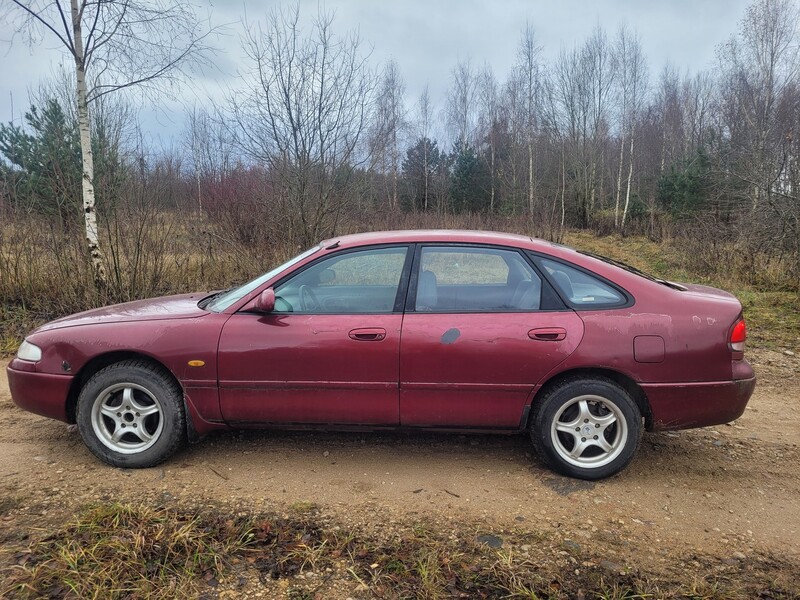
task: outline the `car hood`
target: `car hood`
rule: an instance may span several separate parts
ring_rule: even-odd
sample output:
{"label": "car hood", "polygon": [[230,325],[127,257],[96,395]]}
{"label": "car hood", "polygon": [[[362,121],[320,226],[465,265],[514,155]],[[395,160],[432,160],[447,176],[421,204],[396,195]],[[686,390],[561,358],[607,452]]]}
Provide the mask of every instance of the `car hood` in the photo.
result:
{"label": "car hood", "polygon": [[37,333],[50,330],[81,325],[127,322],[193,318],[209,314],[196,304],[205,295],[198,293],[171,296],[137,301],[108,306],[83,312],[61,318],[47,323],[36,330]]}

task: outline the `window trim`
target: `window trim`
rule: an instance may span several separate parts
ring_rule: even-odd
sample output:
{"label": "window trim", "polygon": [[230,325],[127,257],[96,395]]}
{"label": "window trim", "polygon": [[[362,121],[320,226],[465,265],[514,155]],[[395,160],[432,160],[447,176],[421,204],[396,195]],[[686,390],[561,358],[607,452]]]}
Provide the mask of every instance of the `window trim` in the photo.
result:
{"label": "window trim", "polygon": [[[438,314],[525,314],[563,312],[572,310],[553,287],[549,279],[544,278],[539,267],[534,263],[523,249],[516,247],[497,244],[490,244],[455,242],[421,242],[416,244],[405,304],[405,313],[429,315]],[[420,267],[422,258],[422,251],[426,248],[463,248],[468,249],[499,250],[515,253],[519,256],[523,263],[529,266],[535,275],[540,277],[543,286],[549,287],[554,296],[562,304],[559,308],[541,309],[502,309],[480,310],[473,309],[453,310],[417,311],[415,306]]]}
{"label": "window trim", "polygon": [[[633,295],[621,286],[597,273],[567,260],[543,253],[531,250],[524,251],[536,265],[541,274],[546,277],[551,287],[564,304],[577,312],[608,310],[614,310],[628,308],[635,304],[635,299]],[[552,279],[546,268],[540,263],[542,259],[562,264],[567,267],[578,271],[608,286],[621,295],[626,300],[621,303],[598,305],[575,304],[565,297]]]}
{"label": "window trim", "polygon": [[[285,275],[273,283],[270,287],[274,289],[282,285],[294,277],[328,259],[358,252],[386,249],[394,249],[405,248],[406,252],[393,307],[391,311],[349,312],[312,312],[274,311],[268,314],[279,316],[290,316],[294,315],[311,316],[360,315],[386,315],[403,313],[403,301],[406,296],[409,280],[409,274],[412,267],[415,243],[384,243],[347,248],[326,254]],[[236,311],[246,313],[249,311]]]}

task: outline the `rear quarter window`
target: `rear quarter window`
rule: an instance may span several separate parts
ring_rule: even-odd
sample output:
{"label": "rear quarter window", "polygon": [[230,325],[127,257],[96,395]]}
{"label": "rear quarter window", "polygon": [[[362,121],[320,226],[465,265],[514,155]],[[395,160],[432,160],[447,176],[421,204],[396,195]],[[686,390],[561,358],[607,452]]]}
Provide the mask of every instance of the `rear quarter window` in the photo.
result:
{"label": "rear quarter window", "polygon": [[628,300],[624,294],[600,279],[582,270],[554,260],[540,258],[540,264],[547,273],[551,281],[563,298],[574,307],[613,307],[625,305]]}

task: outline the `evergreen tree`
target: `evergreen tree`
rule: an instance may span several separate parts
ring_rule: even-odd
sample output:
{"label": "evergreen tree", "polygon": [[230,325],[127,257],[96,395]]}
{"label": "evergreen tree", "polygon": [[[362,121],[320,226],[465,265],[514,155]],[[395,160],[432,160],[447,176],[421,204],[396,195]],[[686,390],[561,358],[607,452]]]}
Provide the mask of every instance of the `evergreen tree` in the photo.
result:
{"label": "evergreen tree", "polygon": [[488,210],[490,202],[490,174],[485,162],[479,159],[473,147],[468,144],[454,146],[453,155],[453,167],[450,179],[450,195],[453,207],[456,212],[475,212]]}
{"label": "evergreen tree", "polygon": [[0,175],[11,192],[11,203],[29,208],[50,216],[58,216],[62,224],[78,218],[81,199],[81,159],[77,124],[70,121],[59,104],[51,99],[41,108],[34,106],[25,114],[26,128],[9,124],[0,124],[0,153],[5,160],[0,165]]}
{"label": "evergreen tree", "polygon": [[704,149],[699,147],[695,156],[681,164],[670,167],[669,172],[662,175],[658,182],[658,198],[661,206],[675,218],[692,214],[706,208],[708,200],[713,183],[709,159]]}
{"label": "evergreen tree", "polygon": [[407,188],[403,196],[403,205],[412,210],[424,210],[432,208],[434,204],[433,200],[435,187],[434,183],[443,165],[442,155],[436,142],[426,137],[420,137],[416,144],[408,149],[402,165],[403,175]]}
{"label": "evergreen tree", "polygon": [[[9,193],[9,200],[14,205],[56,218],[62,226],[77,225],[80,221],[82,205],[81,172],[81,151],[77,123],[69,117],[56,99],[48,99],[41,108],[35,105],[24,115],[25,126],[0,123],[0,177]],[[122,162],[115,139],[101,122],[92,130],[92,146],[95,159],[95,184],[100,202],[112,202],[116,197],[125,175]]]}

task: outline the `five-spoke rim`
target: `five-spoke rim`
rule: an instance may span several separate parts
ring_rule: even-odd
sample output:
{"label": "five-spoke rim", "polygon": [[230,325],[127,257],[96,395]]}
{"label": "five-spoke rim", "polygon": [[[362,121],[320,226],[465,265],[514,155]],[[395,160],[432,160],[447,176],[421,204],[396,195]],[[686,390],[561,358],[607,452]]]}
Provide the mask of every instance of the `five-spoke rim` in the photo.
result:
{"label": "five-spoke rim", "polygon": [[627,423],[623,414],[615,404],[607,399],[596,395],[583,395],[571,399],[564,403],[557,412],[551,424],[551,437],[555,450],[562,459],[574,466],[586,468],[597,468],[609,464],[623,451],[628,437]]}
{"label": "five-spoke rim", "polygon": [[95,434],[102,443],[113,451],[123,454],[139,453],[151,447],[159,438],[163,428],[163,412],[161,404],[155,395],[144,387],[131,383],[119,383],[104,389],[97,397],[93,405],[91,423]]}

